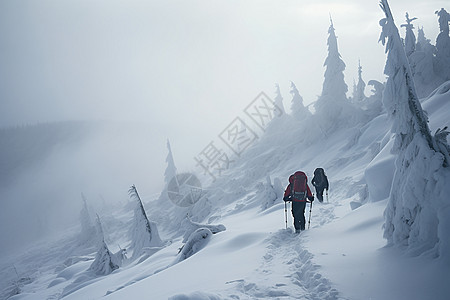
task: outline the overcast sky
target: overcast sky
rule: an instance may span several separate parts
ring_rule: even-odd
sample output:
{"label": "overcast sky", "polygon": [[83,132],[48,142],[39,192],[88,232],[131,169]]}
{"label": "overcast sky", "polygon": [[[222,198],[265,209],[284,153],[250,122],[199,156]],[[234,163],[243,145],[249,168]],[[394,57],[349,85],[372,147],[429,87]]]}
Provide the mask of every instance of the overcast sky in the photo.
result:
{"label": "overcast sky", "polygon": [[[350,90],[357,73],[358,58],[362,61],[364,81],[372,79],[382,80],[385,60],[384,48],[378,41],[380,30],[378,22],[383,16],[377,0],[309,1],[277,1],[259,0],[255,1],[173,0],[157,1],[119,0],[71,0],[61,1],[1,0],[0,6],[0,127],[59,120],[100,119],[149,121],[171,139],[174,153],[190,140],[195,142],[199,151],[238,115],[262,91],[273,97],[275,83],[279,83],[286,108],[290,107],[289,85],[292,79],[307,103],[314,101],[321,92],[324,70],[323,65],[327,52],[327,32],[331,13],[338,38],[339,50],[347,66],[345,78]],[[397,25],[404,23],[405,12],[419,19],[413,24],[425,27],[425,34],[434,44],[438,31],[436,10],[449,5],[448,1],[392,0],[391,5]]]}

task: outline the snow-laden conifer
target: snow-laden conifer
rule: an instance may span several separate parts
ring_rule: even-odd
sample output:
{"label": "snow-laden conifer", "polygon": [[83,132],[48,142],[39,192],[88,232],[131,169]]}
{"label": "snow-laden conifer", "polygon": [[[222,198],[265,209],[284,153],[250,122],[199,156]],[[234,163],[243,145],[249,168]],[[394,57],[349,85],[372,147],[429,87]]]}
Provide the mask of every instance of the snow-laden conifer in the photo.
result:
{"label": "snow-laden conifer", "polygon": [[416,20],[417,18],[416,17],[410,18],[409,19],[409,15],[406,11],[405,19],[406,17],[406,24],[402,24],[401,27],[405,27],[406,31],[404,42],[406,55],[409,57],[415,50],[416,44],[416,38],[413,31],[414,27],[412,23],[412,21]]}
{"label": "snow-laden conifer", "polygon": [[385,212],[384,236],[389,244],[399,246],[416,255],[429,251],[436,256],[450,257],[450,204],[448,196],[450,192],[448,185],[450,177],[450,171],[448,167],[449,148],[445,137],[449,133],[442,129],[433,137],[428,127],[427,120],[417,96],[406,54],[392,16],[387,0],[382,0],[380,5],[387,16],[379,22],[383,29],[379,40],[386,46],[387,58],[385,74],[389,77],[383,97],[383,102],[389,115],[393,120],[392,131],[395,135],[393,151],[397,156],[395,164],[395,171],[389,199]]}
{"label": "snow-laden conifer", "polygon": [[137,258],[142,254],[146,247],[158,247],[162,245],[156,225],[152,222],[150,222],[148,218],[142,203],[141,199],[135,186],[133,185],[129,190],[130,198],[136,201],[136,205],[134,213],[133,224],[131,230],[131,243],[129,248],[133,251],[132,258]]}
{"label": "snow-laden conifer", "polygon": [[357,85],[355,79],[353,79],[352,95],[353,96],[349,99],[355,101],[357,93]]}
{"label": "snow-laden conifer", "polygon": [[439,28],[440,32],[437,37],[436,42],[436,59],[435,64],[438,75],[444,80],[450,80],[450,39],[449,30],[450,14],[443,8],[439,9],[441,10],[435,12],[438,16]]}
{"label": "snow-laden conifer", "polygon": [[372,86],[373,87],[371,91],[375,97],[381,101],[383,92],[385,88],[384,84],[383,83],[376,80],[369,80],[368,85]]}
{"label": "snow-laden conifer", "polygon": [[369,80],[368,82],[368,86],[372,86],[371,91],[372,94],[365,98],[365,101],[364,110],[372,116],[378,116],[383,110],[382,97],[384,89],[384,84],[376,80]]}
{"label": "snow-laden conifer", "polygon": [[97,275],[107,275],[111,273],[115,270],[119,268],[119,266],[114,263],[112,259],[112,255],[105,242],[103,241],[101,248],[99,249],[97,253],[94,261],[91,265],[89,269],[89,270],[93,272]]}
{"label": "snow-laden conifer", "polygon": [[430,39],[427,39],[425,35],[425,33],[423,27],[419,27],[421,28],[418,28],[418,34],[416,48],[417,51],[422,51],[426,48],[431,46],[433,50],[431,51],[434,52],[434,50],[435,52],[433,44],[432,46],[431,43]]}
{"label": "snow-laden conifer", "polygon": [[[285,111],[283,103],[283,98],[281,94],[279,84],[276,84],[275,87],[275,96],[274,100],[276,108],[276,109],[280,110],[282,116],[283,115],[285,114]],[[276,115],[280,113],[278,112],[274,114]]]}
{"label": "snow-laden conifer", "polygon": [[118,266],[118,267],[122,267],[123,263],[127,258],[126,253],[127,255],[126,249],[118,249],[120,250],[115,253],[113,253],[111,257],[112,261],[112,263]]}
{"label": "snow-laden conifer", "polygon": [[166,187],[172,179],[175,178],[177,171],[177,169],[174,162],[173,155],[171,149],[170,141],[168,140],[167,139],[167,143],[168,153],[166,159],[167,166],[164,174]]}
{"label": "snow-laden conifer", "polygon": [[106,244],[104,237],[102,225],[99,217],[97,214],[97,220],[98,236],[101,237],[100,242],[99,250],[97,252],[95,259],[89,268],[89,270],[93,272],[97,275],[107,275],[120,267],[114,262],[114,258]]}
{"label": "snow-laden conifer", "polygon": [[[266,176],[266,183],[260,182],[256,185],[257,193],[257,197],[262,199],[261,200],[261,206],[262,210],[266,210],[274,205],[277,199],[282,198],[282,195],[284,191],[283,187],[281,186],[281,182],[277,177],[273,184],[269,174]],[[275,188],[275,181],[279,184]],[[280,193],[280,189],[281,187],[281,191]]]}
{"label": "snow-laden conifer", "polygon": [[315,103],[316,116],[319,121],[319,125],[323,133],[328,134],[337,128],[345,126],[353,122],[354,120],[359,118],[358,113],[348,100],[346,94],[348,90],[348,87],[344,80],[344,71],[346,66],[338,50],[338,45],[332,20],[331,21],[328,31],[328,38],[327,42],[328,46],[328,54],[323,65],[326,67],[321,95]]}
{"label": "snow-laden conifer", "polygon": [[95,238],[96,234],[96,227],[92,219],[87,202],[86,196],[82,193],[81,192],[81,196],[83,204],[80,214],[81,234],[81,242],[84,243]]}
{"label": "snow-laden conifer", "polygon": [[423,27],[418,29],[418,34],[416,47],[414,52],[408,56],[408,60],[414,77],[414,81],[416,86],[416,90],[418,93],[418,97],[421,98],[428,96],[430,93],[442,83],[442,79],[441,79],[436,75],[433,64],[434,57],[436,50],[435,46],[430,43],[430,40],[425,37],[424,29]]}
{"label": "snow-laden conifer", "polygon": [[305,107],[303,102],[303,98],[300,94],[295,84],[291,80],[290,93],[292,95],[291,106],[291,111],[294,118],[298,120],[302,120],[306,119],[311,116],[311,114],[309,110]]}
{"label": "snow-laden conifer", "polygon": [[[342,101],[347,100],[346,93],[348,90],[347,84],[345,83],[343,70],[345,70],[346,66],[340,55],[338,48],[338,44],[334,26],[332,20],[330,20],[330,25],[328,31],[328,38],[327,42],[328,48],[328,55],[323,65],[326,67],[322,92],[322,97],[329,96],[333,96],[334,101]],[[326,98],[325,98],[325,100],[331,100]]]}
{"label": "snow-laden conifer", "polygon": [[365,99],[365,95],[364,93],[366,85],[362,77],[362,67],[360,61],[358,63],[358,82],[356,86],[356,91],[355,100],[358,101],[362,101]]}

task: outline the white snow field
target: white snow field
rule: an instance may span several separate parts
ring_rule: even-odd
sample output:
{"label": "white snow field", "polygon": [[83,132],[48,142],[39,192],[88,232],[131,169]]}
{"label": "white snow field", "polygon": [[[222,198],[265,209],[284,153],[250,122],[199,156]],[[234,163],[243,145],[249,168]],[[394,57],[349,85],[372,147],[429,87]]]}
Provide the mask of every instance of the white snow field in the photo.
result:
{"label": "white snow field", "polygon": [[[284,129],[296,122],[288,114],[274,121],[257,143],[245,151],[231,168],[204,190],[204,196],[193,206],[185,208],[175,206],[163,191],[159,197],[143,202],[149,219],[156,223],[164,246],[149,249],[140,259],[124,261],[123,266],[106,276],[98,276],[88,270],[96,255],[96,249],[79,243],[79,228],[75,227],[61,237],[45,241],[13,257],[2,258],[2,281],[6,282],[14,264],[20,272],[21,280],[9,285],[5,291],[12,293],[14,289],[20,289],[20,293],[9,298],[14,300],[47,299],[242,299],[393,299],[450,299],[450,266],[443,263],[444,259],[425,254],[418,256],[407,255],[399,247],[387,247],[383,234],[383,212],[386,207],[394,170],[394,157],[390,152],[391,143],[390,123],[385,114],[381,114],[362,127],[339,128],[330,136],[316,141],[314,133],[306,133],[300,127],[289,132]],[[293,234],[292,217],[288,208],[288,229],[285,229],[285,208],[282,196],[289,175],[298,169],[307,172],[309,183],[315,167],[323,167],[330,181],[329,198],[322,203],[313,201],[310,228],[298,234]],[[132,223],[134,201],[127,206],[101,213],[105,240],[113,254],[130,244],[129,228]],[[450,81],[438,88],[431,98],[422,99],[423,108],[428,112],[431,131],[448,124],[450,108]],[[203,229],[204,238],[194,235],[193,241],[186,241],[194,248],[179,252],[183,244],[183,228],[193,231],[192,226],[182,226],[187,212],[192,220],[199,223],[218,224],[222,230],[212,235],[210,229]],[[293,141],[302,134],[300,143]],[[305,213],[308,220],[310,205]],[[203,241],[197,245],[195,239]]]}
{"label": "white snow field", "polygon": [[[258,129],[258,136],[242,122],[218,138],[239,139],[234,154],[215,153],[227,165],[211,179],[208,174],[176,169],[176,158],[169,142],[164,187],[157,195],[146,194],[147,173],[138,172],[139,164],[132,169],[140,184],[131,186],[128,199],[113,205],[98,205],[95,210],[83,193],[80,223],[55,236],[46,235],[40,242],[9,256],[0,256],[0,298],[15,300],[40,300],[44,299],[85,300],[161,299],[182,300],[248,299],[387,300],[449,300],[450,296],[450,153],[447,128],[450,118],[450,85],[448,68],[450,64],[448,26],[450,16],[443,8],[438,12],[440,32],[435,49],[422,35],[418,44],[423,49],[415,51],[410,24],[405,39],[401,39],[386,0],[382,0],[381,5],[386,17],[379,21],[382,28],[380,40],[387,48],[386,83],[374,82],[374,94],[366,98],[362,88],[349,99],[343,72],[346,67],[339,53],[334,24],[330,23],[323,89],[315,104],[305,107],[295,84],[291,84],[291,113],[285,114],[281,92],[276,88],[276,102],[280,107],[271,106],[261,118],[270,116],[269,121]],[[36,214],[42,225],[49,221],[38,212],[63,219],[66,215],[40,199],[57,195],[63,198],[64,192],[56,193],[53,186],[34,203],[20,206],[21,196],[34,191],[20,182],[6,192],[5,200],[17,201],[17,217],[6,209],[1,211],[3,223],[2,236],[9,236],[1,241],[5,249],[13,249],[14,234],[38,234],[39,228],[28,228],[25,211]],[[283,201],[284,191],[290,175],[297,171],[306,172],[310,186],[314,170],[319,167],[324,169],[330,183],[324,202],[315,201],[306,207],[307,229],[298,234],[294,233],[290,204]],[[71,148],[75,141],[60,148],[45,144],[41,152],[55,150],[58,167],[75,170],[76,163],[58,153],[58,149]],[[127,164],[127,156],[147,155],[144,148],[127,149],[126,140],[121,138],[119,162]],[[28,161],[0,162],[3,167],[27,170]],[[93,182],[98,170],[90,165],[81,181]],[[84,186],[68,177],[60,180],[70,182],[66,189],[78,189]],[[13,155],[21,141],[3,152],[16,159],[22,154]],[[116,194],[117,182],[108,182],[106,191]],[[36,184],[53,185],[43,175]],[[19,139],[12,128],[1,133]],[[20,181],[6,170],[2,178]],[[66,209],[72,211],[76,204],[65,200]],[[357,87],[365,87],[360,73]],[[63,143],[62,139],[51,137],[55,144]],[[418,94],[422,96],[435,89],[430,95],[419,100]],[[82,146],[83,153],[89,153],[91,148]],[[28,178],[39,173],[25,172]],[[149,168],[148,178],[156,177]],[[75,121],[70,128],[81,126]],[[115,172],[124,177],[119,167]]]}

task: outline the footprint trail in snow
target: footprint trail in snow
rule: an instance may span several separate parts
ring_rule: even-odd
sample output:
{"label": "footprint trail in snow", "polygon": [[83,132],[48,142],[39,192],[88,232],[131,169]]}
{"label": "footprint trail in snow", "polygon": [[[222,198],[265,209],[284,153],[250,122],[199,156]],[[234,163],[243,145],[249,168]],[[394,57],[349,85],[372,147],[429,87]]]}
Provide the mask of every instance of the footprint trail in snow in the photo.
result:
{"label": "footprint trail in snow", "polygon": [[[304,242],[307,238],[308,233],[294,234],[291,229],[282,229],[270,235],[266,241],[267,247],[267,251],[261,259],[261,265],[250,275],[246,278],[228,282],[232,287],[234,293],[230,295],[231,299],[302,299],[339,300],[344,299],[332,285],[332,283],[320,273],[320,266],[313,262],[314,255],[304,248]],[[313,206],[313,215],[316,219],[311,228],[322,225],[329,222],[335,218],[334,213],[334,205],[330,204],[320,204]],[[309,205],[305,216],[309,218]]]}

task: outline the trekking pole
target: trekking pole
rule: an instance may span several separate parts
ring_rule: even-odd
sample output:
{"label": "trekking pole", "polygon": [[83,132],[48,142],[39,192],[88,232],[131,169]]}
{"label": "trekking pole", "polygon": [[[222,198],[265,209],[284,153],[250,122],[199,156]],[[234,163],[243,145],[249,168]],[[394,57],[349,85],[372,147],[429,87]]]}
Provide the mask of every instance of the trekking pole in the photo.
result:
{"label": "trekking pole", "polygon": [[308,231],[310,228],[311,217],[312,209],[312,205],[313,201],[311,201],[310,204],[310,211],[308,223]]}
{"label": "trekking pole", "polygon": [[287,205],[286,201],[284,201],[285,203],[285,218],[286,230],[287,228]]}
{"label": "trekking pole", "polygon": [[328,195],[328,190],[326,190],[327,204],[329,202]]}

